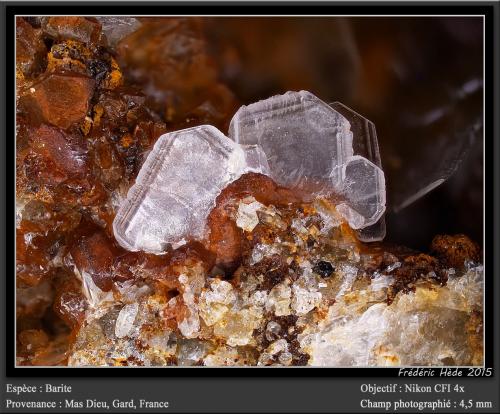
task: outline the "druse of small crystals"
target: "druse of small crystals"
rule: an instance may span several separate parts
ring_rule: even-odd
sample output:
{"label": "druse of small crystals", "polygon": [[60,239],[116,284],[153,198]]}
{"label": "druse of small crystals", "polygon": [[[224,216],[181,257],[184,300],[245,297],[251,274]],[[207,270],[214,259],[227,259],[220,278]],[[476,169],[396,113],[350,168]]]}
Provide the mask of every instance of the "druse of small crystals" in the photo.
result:
{"label": "druse of small crystals", "polygon": [[[278,109],[300,102],[306,118],[333,114],[335,120],[322,126],[333,138],[342,137],[313,163],[324,134],[309,132],[307,122],[284,120],[295,149],[304,135],[313,140],[299,160],[276,141],[279,117],[264,117],[249,128],[246,120],[267,105],[266,101],[242,107],[228,88],[218,81],[218,69],[209,56],[201,19],[189,18],[64,17],[18,18],[16,26],[17,102],[16,166],[17,364],[24,365],[115,366],[333,366],[480,365],[483,361],[483,270],[479,247],[464,235],[437,235],[427,253],[370,242],[384,238],[385,189],[373,124],[339,103],[327,107],[305,92],[282,95]],[[335,197],[316,188],[326,180],[342,183]],[[118,210],[135,209],[121,228]],[[368,197],[361,202],[348,196],[365,191]],[[288,170],[301,160],[305,161],[298,172]],[[344,162],[328,163],[331,155]],[[352,136],[351,146],[341,146]],[[369,169],[370,174],[352,173]]]}

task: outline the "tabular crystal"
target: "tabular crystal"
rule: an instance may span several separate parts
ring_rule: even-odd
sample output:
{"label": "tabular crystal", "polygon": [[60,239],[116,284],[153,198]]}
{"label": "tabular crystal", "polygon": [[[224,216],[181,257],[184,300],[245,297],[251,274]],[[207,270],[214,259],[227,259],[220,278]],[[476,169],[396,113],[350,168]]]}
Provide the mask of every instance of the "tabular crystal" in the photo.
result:
{"label": "tabular crystal", "polygon": [[122,246],[130,250],[142,250],[155,253],[163,253],[168,244],[179,245],[189,238],[202,238],[208,214],[214,206],[217,195],[231,182],[245,172],[252,171],[265,171],[266,167],[259,163],[265,162],[265,158],[255,146],[245,147],[236,144],[212,126],[205,125],[163,135],[159,138],[140,171],[135,184],[129,191],[126,200],[119,210],[113,224],[115,237]]}
{"label": "tabular crystal", "polygon": [[[240,144],[259,144],[266,155],[272,177],[278,184],[319,195],[338,194],[345,199],[339,210],[353,228],[360,229],[377,223],[385,211],[385,178],[380,166],[376,136],[359,133],[353,138],[351,125],[344,115],[305,90],[272,97],[240,108],[231,121],[229,136]],[[366,158],[371,152],[374,163]],[[378,235],[371,235],[369,239],[376,240]],[[362,117],[343,107],[358,117],[358,121]]]}
{"label": "tabular crystal", "polygon": [[337,183],[341,181],[340,167],[353,155],[352,144],[352,135],[349,123],[343,116],[331,109],[328,105],[309,93],[303,92],[291,92],[241,107],[231,121],[229,136],[236,142],[242,144],[259,144],[267,157],[273,179],[281,185],[302,190],[331,192],[332,187],[331,182]]}
{"label": "tabular crystal", "polygon": [[[375,125],[366,118],[339,102],[335,102],[330,105],[333,109],[341,114],[349,121],[353,135],[353,151],[355,155],[359,155],[369,160],[379,168],[382,169],[377,137]],[[362,241],[369,242],[382,240],[386,234],[386,228],[384,214],[376,223],[366,227],[357,230],[357,237]],[[385,197],[385,189],[379,193]]]}

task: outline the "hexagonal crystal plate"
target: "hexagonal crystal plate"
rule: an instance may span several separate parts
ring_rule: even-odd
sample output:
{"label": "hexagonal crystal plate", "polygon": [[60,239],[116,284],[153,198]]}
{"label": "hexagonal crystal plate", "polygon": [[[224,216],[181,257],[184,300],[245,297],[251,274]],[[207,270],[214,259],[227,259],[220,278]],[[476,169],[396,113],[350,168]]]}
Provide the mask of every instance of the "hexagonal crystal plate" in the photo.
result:
{"label": "hexagonal crystal plate", "polygon": [[256,146],[244,147],[234,143],[213,126],[204,125],[162,135],[157,141],[141,169],[134,185],[130,188],[125,201],[120,207],[113,223],[115,237],[121,246],[133,251],[140,250],[155,253],[163,253],[169,244],[175,247],[183,243],[186,239],[203,237],[207,216],[215,204],[216,197],[228,184],[236,179],[242,174],[249,171],[267,172],[266,158]]}
{"label": "hexagonal crystal plate", "polygon": [[[229,135],[236,143],[260,145],[266,155],[272,177],[278,184],[304,191],[310,194],[326,196],[333,195],[341,196],[344,200],[338,205],[338,210],[354,229],[362,229],[377,223],[385,212],[385,178],[380,166],[380,160],[373,124],[347,108],[335,103],[342,113],[308,92],[300,91],[272,97],[240,108],[231,121]],[[365,240],[370,241],[382,238],[385,233],[384,228],[377,224],[372,230],[359,233]],[[351,125],[342,112],[347,114],[353,121],[355,128],[351,132]],[[369,135],[361,129],[368,128]],[[353,140],[353,132],[357,133]]]}
{"label": "hexagonal crystal plate", "polygon": [[311,193],[329,193],[332,189],[332,182],[338,187],[342,181],[340,168],[352,154],[352,136],[349,123],[345,118],[309,92],[291,92],[241,107],[234,116],[230,124],[229,135],[235,142],[245,145],[252,144],[260,145],[267,157],[273,180],[281,185]]}

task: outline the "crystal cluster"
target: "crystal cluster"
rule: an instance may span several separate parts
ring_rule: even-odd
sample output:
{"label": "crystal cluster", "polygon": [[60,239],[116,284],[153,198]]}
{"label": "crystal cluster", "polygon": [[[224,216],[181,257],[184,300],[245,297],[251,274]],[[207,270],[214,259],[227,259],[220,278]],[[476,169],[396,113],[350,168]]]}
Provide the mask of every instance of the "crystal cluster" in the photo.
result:
{"label": "crystal cluster", "polygon": [[242,147],[229,140],[215,128],[210,126],[201,126],[164,135],[159,138],[140,171],[135,184],[129,191],[127,199],[120,209],[114,221],[114,231],[117,241],[124,247],[130,250],[142,250],[155,253],[160,253],[166,250],[166,242],[178,247],[192,238],[201,238],[204,232],[206,219],[210,211],[215,205],[216,197],[226,185],[238,178],[245,172],[266,170],[260,162],[266,160],[255,146]]}
{"label": "crystal cluster", "polygon": [[[252,171],[268,175],[278,184],[304,194],[306,199],[312,197],[339,197],[337,210],[354,229],[362,229],[373,225],[379,221],[385,210],[385,181],[382,169],[363,156],[354,153],[353,138],[349,121],[340,113],[310,93],[302,91],[297,93],[291,92],[241,108],[232,119],[229,132],[230,140],[214,127],[201,126],[164,135],[158,140],[141,169],[134,185],[130,190],[114,221],[115,237],[122,246],[130,250],[142,250],[158,254],[164,252],[169,244],[174,247],[188,240],[203,238],[207,215],[215,205],[215,199],[224,188],[243,174]],[[371,241],[383,238],[383,233],[372,232]],[[372,136],[371,144],[378,156],[377,138]],[[356,141],[364,141],[365,135],[357,130]]]}
{"label": "crystal cluster", "polygon": [[[350,123],[343,114],[308,92],[302,91],[297,93],[291,92],[240,108],[231,121],[229,137],[242,144],[259,144],[267,157],[273,180],[284,186],[324,196],[340,195],[343,199],[336,209],[347,219],[352,228],[357,229],[368,227],[378,222],[385,210],[385,178],[380,166],[376,136],[366,134],[361,130],[352,131]],[[371,146],[369,151],[374,151],[373,158],[377,157],[378,165],[366,158],[367,151],[354,152],[361,143],[370,142]]]}

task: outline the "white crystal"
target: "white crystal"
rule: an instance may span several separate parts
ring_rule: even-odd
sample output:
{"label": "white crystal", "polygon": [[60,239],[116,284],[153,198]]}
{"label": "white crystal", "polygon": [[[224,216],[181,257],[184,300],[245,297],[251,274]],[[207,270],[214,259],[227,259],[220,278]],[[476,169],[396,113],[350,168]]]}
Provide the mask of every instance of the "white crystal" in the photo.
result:
{"label": "white crystal", "polygon": [[243,146],[237,145],[212,126],[204,125],[167,134],[161,136],[148,156],[138,175],[136,182],[129,191],[125,202],[121,205],[113,223],[115,237],[121,246],[133,251],[142,250],[158,254],[164,252],[168,244],[177,245],[186,239],[203,238],[207,215],[215,205],[215,199],[226,186],[246,172],[266,168],[261,164],[263,156],[258,156],[259,151],[254,145],[248,148],[248,158]]}
{"label": "white crystal", "polygon": [[276,322],[274,321],[269,321],[266,327],[265,335],[268,340],[271,341],[279,337],[279,334],[281,330],[281,326]]}
{"label": "white crystal", "polygon": [[[370,161],[382,170],[381,160],[379,151],[377,135],[375,125],[366,118],[339,102],[335,102],[330,105],[333,109],[341,114],[349,121],[353,135],[353,149],[354,155],[358,155],[363,157]],[[386,231],[385,220],[383,216],[374,224],[357,230],[357,235],[360,240],[367,242],[377,241],[381,240],[385,237]]]}
{"label": "white crystal", "polygon": [[343,177],[345,177],[342,192],[348,202],[348,206],[352,213],[360,216],[363,222],[354,224],[350,222],[351,226],[355,229],[366,227],[375,224],[380,218],[385,210],[386,197],[385,196],[385,179],[383,171],[374,164],[365,158],[360,156],[352,156],[343,167]]}
{"label": "white crystal", "polygon": [[251,232],[255,228],[259,222],[257,212],[265,206],[258,202],[252,197],[248,197],[240,202],[238,208],[236,219],[236,225],[240,228],[247,232]]}
{"label": "white crystal", "polygon": [[84,271],[80,274],[75,266],[75,274],[79,277],[82,282],[82,291],[88,302],[91,308],[97,308],[101,307],[105,308],[107,304],[110,307],[114,300],[113,295],[111,291],[105,292],[100,289],[94,282],[92,276],[88,272]]}
{"label": "white crystal", "polygon": [[270,257],[276,254],[280,254],[280,250],[273,244],[269,245],[270,244],[265,244],[257,243],[253,249],[250,259],[250,264],[253,265],[259,262],[266,257]]}
{"label": "white crystal", "polygon": [[115,334],[117,338],[122,338],[128,335],[132,328],[138,312],[139,306],[137,302],[125,305],[121,310],[116,320],[115,329]]}
{"label": "white crystal", "polygon": [[289,283],[288,278],[285,281],[273,287],[269,293],[268,298],[266,305],[266,310],[273,311],[276,316],[285,316],[290,315],[291,311],[290,309],[291,297],[292,292]]}
{"label": "white crystal", "polygon": [[[271,176],[278,184],[318,195],[341,195],[345,200],[339,211],[354,229],[358,229],[370,226],[378,222],[385,211],[385,178],[380,166],[376,136],[370,136],[375,145],[378,158],[375,163],[354,151],[354,147],[361,148],[359,144],[353,145],[353,135],[349,121],[338,111],[308,92],[300,91],[272,97],[240,108],[231,121],[229,135],[237,143],[248,145],[260,145],[267,157]],[[372,241],[381,236],[372,234],[366,237]]]}
{"label": "white crystal", "polygon": [[298,315],[305,315],[313,309],[321,304],[322,294],[317,289],[319,287],[315,280],[310,273],[312,269],[307,269],[310,270],[303,275],[292,285],[293,297],[291,303],[292,310]]}
{"label": "white crystal", "polygon": [[228,282],[217,279],[214,279],[210,285],[210,290],[205,290],[201,293],[199,301],[200,315],[207,326],[211,326],[220,321],[229,310],[236,298],[232,285]]}

